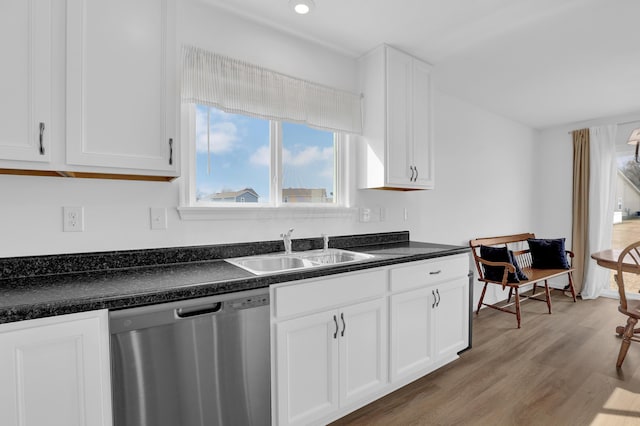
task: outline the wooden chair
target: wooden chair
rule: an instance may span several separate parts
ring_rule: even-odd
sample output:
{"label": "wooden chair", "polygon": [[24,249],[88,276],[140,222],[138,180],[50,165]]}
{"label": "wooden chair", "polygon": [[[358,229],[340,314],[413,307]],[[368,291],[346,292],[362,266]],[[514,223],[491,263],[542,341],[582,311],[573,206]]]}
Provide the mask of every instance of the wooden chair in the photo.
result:
{"label": "wooden chair", "polygon": [[[546,302],[549,314],[551,314],[551,303],[550,290],[557,290],[570,292],[573,302],[576,302],[576,293],[573,285],[572,274],[575,268],[565,269],[536,269],[532,267],[532,258],[529,249],[514,250],[513,253],[520,267],[529,279],[514,283],[507,282],[508,274],[515,272],[514,266],[508,263],[496,262],[491,262],[484,259],[479,254],[481,246],[500,246],[521,245],[526,243],[529,238],[535,238],[533,232],[513,235],[473,239],[469,243],[475,262],[478,274],[478,280],[484,283],[476,314],[478,316],[482,305],[487,307],[515,315],[517,320],[517,327],[521,328],[521,313],[520,306],[521,302],[528,299]],[[507,303],[495,304],[483,303],[488,284],[496,284],[501,286],[503,290],[508,287],[509,291]],[[504,268],[502,279],[497,281],[486,279],[482,265]],[[568,275],[568,285],[563,289],[553,289],[548,284],[549,279],[558,277]],[[528,295],[521,293],[521,287],[532,285],[531,293]],[[566,250],[567,255],[572,259],[575,255],[570,251]],[[544,285],[543,289],[538,292],[538,285]],[[515,304],[515,310],[507,309]],[[514,302],[510,301],[514,296]]]}
{"label": "wooden chair", "polygon": [[618,257],[617,266],[617,271],[615,278],[618,285],[620,304],[617,310],[628,317],[626,326],[620,326],[616,328],[618,335],[622,336],[622,341],[616,365],[617,368],[621,368],[630,345],[631,341],[640,342],[640,339],[633,336],[640,333],[640,329],[635,329],[636,324],[640,318],[640,300],[627,300],[625,292],[624,281],[624,271],[629,269],[629,264],[635,264],[636,267],[640,267],[640,241],[631,244],[624,249]]}

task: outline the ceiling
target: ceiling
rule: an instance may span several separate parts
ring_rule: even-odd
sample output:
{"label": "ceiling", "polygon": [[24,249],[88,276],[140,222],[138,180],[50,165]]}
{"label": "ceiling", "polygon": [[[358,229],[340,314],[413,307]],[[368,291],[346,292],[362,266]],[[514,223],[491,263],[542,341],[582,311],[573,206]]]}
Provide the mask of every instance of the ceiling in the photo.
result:
{"label": "ceiling", "polygon": [[439,90],[534,128],[544,128],[603,117],[638,112],[640,117],[640,30],[637,23],[640,16],[640,0],[317,0],[314,12],[304,16],[296,15],[290,8],[287,0],[202,0],[208,3],[356,57],[384,42],[406,51],[434,65],[434,79]]}

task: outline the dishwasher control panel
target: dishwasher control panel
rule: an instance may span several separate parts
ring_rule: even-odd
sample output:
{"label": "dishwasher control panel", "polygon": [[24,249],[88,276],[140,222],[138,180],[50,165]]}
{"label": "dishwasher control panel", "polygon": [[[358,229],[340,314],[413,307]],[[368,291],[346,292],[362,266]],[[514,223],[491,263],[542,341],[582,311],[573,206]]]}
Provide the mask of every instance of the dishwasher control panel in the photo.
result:
{"label": "dishwasher control panel", "polygon": [[225,302],[225,305],[229,308],[236,310],[248,309],[268,305],[270,300],[268,294],[256,296],[240,298],[231,300]]}

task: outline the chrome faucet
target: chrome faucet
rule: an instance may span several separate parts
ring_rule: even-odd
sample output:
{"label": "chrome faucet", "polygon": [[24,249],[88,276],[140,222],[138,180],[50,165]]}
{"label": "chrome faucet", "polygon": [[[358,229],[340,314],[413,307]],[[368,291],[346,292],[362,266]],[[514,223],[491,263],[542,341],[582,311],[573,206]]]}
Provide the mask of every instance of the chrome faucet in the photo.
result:
{"label": "chrome faucet", "polygon": [[326,251],[328,250],[329,236],[326,234],[321,234],[321,235],[323,239],[323,250]]}
{"label": "chrome faucet", "polygon": [[292,248],[291,235],[294,230],[292,227],[291,229],[289,229],[287,233],[280,234],[280,237],[283,239],[285,254],[291,254],[292,252]]}

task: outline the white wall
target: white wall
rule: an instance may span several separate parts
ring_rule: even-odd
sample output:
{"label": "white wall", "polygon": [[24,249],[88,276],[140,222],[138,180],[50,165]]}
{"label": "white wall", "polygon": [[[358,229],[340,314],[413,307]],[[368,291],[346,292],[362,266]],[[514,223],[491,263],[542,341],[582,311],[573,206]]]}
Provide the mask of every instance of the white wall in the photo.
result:
{"label": "white wall", "polygon": [[[535,220],[533,168],[535,131],[488,112],[435,90],[436,189],[432,191],[402,192],[368,190],[352,192],[354,206],[386,208],[386,220],[382,222],[360,223],[355,219],[316,219],[241,221],[181,221],[176,210],[180,199],[180,179],[166,183],[52,178],[0,175],[0,257],[62,253],[131,249],[276,239],[279,233],[291,226],[296,228],[293,238],[317,236],[322,232],[335,235],[402,230],[409,230],[414,240],[466,245],[469,238],[532,230]],[[244,20],[196,2],[183,1],[178,18],[179,36],[182,41],[265,66],[288,74],[348,90],[357,88],[355,59]],[[85,233],[62,233],[62,206],[85,207]],[[149,210],[151,206],[166,207],[169,213],[168,230],[150,230]],[[64,109],[64,92],[60,91],[54,100],[55,106]],[[350,146],[352,173],[356,166],[353,161],[354,147]],[[64,74],[55,78],[64,87]],[[406,222],[403,216],[405,206],[410,214]],[[59,137],[64,137],[63,129],[58,128]]]}

